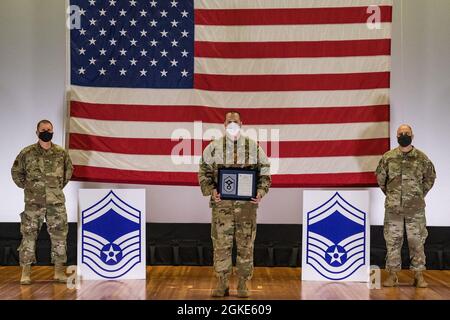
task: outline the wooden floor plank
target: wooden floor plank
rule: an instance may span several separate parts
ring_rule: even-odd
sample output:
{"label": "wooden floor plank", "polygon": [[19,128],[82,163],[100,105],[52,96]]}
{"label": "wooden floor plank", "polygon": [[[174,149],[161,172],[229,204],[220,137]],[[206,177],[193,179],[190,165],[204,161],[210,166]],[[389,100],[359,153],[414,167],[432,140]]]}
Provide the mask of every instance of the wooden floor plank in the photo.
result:
{"label": "wooden floor plank", "polygon": [[[82,281],[79,289],[69,289],[66,284],[62,284],[52,281],[53,267],[32,267],[32,285],[24,286],[19,285],[20,267],[0,267],[0,300],[108,300],[112,299],[155,300],[200,300],[211,299],[210,290],[214,286],[215,280],[212,267],[176,266],[147,266],[147,280],[107,281]],[[258,267],[249,285],[251,295],[250,299],[259,300],[320,300],[324,299],[343,300],[450,300],[450,271],[441,271],[431,270],[424,273],[426,281],[430,284],[428,289],[417,289],[412,286],[413,276],[412,271],[404,270],[399,274],[400,286],[396,288],[369,289],[365,283],[301,282],[301,268],[263,267]],[[232,275],[230,291],[231,296],[222,299],[236,299],[236,277]],[[382,271],[383,276],[387,275]]]}

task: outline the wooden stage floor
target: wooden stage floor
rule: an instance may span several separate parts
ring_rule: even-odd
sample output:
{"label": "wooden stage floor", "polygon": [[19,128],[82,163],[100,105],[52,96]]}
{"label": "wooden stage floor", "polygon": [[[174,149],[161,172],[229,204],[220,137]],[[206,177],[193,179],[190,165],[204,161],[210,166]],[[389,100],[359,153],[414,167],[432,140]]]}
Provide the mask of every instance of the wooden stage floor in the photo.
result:
{"label": "wooden stage floor", "polygon": [[[212,267],[168,266],[147,266],[147,280],[109,281],[82,281],[78,290],[70,289],[64,284],[52,282],[53,267],[32,267],[32,285],[24,286],[19,285],[20,267],[0,267],[0,300],[101,300],[124,300],[128,299],[139,300],[194,300],[215,299],[210,297],[210,290],[215,282]],[[430,300],[450,300],[450,271],[425,271],[425,278],[429,285],[428,289],[417,289],[411,286],[413,279],[412,271],[404,270],[399,274],[400,286],[396,288],[369,289],[365,283],[345,283],[301,282],[301,268],[260,267],[255,269],[255,274],[249,285],[251,295],[250,299],[259,300],[359,300]],[[231,280],[230,296],[222,299],[236,299],[236,279],[234,275]],[[387,274],[382,270],[382,279]]]}

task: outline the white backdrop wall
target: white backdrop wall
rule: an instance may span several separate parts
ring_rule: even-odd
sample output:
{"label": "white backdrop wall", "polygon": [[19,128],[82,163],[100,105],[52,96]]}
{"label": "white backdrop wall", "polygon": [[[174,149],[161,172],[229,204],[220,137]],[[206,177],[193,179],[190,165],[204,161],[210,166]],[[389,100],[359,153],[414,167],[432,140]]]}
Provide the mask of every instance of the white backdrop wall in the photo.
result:
{"label": "white backdrop wall", "polygon": [[[65,109],[65,0],[0,0],[0,117],[2,124],[0,138],[0,222],[19,222],[18,213],[23,210],[23,192],[12,183],[10,169],[16,155],[25,146],[35,142],[35,123],[42,118],[53,120],[55,127],[54,143],[63,144]],[[394,146],[396,126],[405,122],[413,126],[416,138],[414,144],[428,154],[437,168],[438,177],[435,187],[428,196],[427,216],[429,225],[440,226],[450,226],[450,210],[448,203],[450,192],[450,149],[447,144],[450,139],[450,29],[450,0],[394,0],[394,11],[391,92],[392,109],[391,114],[391,138]],[[65,190],[70,221],[76,221],[77,211],[77,189],[82,188],[146,188],[147,202],[147,222],[210,222],[210,214],[207,198],[202,197],[198,187],[164,186],[142,186],[70,182]],[[302,223],[302,189],[277,189],[273,188],[264,200],[258,212],[258,222],[263,223]],[[371,223],[379,226],[383,221],[383,195],[378,189],[371,189]]]}

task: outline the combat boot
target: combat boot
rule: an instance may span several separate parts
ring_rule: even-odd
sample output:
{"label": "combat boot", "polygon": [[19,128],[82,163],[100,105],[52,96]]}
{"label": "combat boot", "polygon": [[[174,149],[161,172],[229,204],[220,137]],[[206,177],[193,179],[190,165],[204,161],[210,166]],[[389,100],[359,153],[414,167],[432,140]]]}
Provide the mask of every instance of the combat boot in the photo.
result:
{"label": "combat boot", "polygon": [[221,297],[228,296],[229,294],[229,281],[228,276],[224,275],[220,275],[218,278],[216,286],[216,288],[212,290],[211,295],[213,297]]}
{"label": "combat boot", "polygon": [[247,286],[247,280],[244,278],[240,278],[238,282],[237,295],[240,298],[248,298],[249,296],[249,292]]}
{"label": "combat boot", "polygon": [[388,276],[386,280],[383,282],[383,286],[386,287],[393,287],[398,286],[398,278],[396,272],[390,271]]}
{"label": "combat boot", "polygon": [[31,265],[29,264],[22,266],[22,273],[20,283],[22,285],[27,285],[31,284]]}
{"label": "combat boot", "polygon": [[418,271],[416,272],[415,273],[414,287],[415,286],[418,288],[427,288],[428,286],[427,282],[424,280],[423,273],[421,271]]}
{"label": "combat boot", "polygon": [[64,266],[61,264],[55,264],[54,273],[54,280],[55,280],[59,282],[64,283],[67,281],[67,277],[65,273],[65,266]]}

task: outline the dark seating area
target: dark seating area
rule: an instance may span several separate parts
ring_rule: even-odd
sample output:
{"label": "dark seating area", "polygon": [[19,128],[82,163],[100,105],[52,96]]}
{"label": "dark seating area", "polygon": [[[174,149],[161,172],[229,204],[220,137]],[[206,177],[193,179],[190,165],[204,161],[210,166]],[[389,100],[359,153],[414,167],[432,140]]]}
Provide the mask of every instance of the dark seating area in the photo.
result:
{"label": "dark seating area", "polygon": [[[213,258],[209,224],[188,224],[148,223],[146,235],[147,249],[147,265],[190,265],[195,266],[212,265]],[[256,266],[300,267],[302,256],[302,232],[301,225],[270,225],[260,224],[258,228],[255,244],[254,262]],[[450,233],[448,227],[428,227],[429,234],[425,247],[427,259],[427,268],[435,270],[450,270]],[[1,223],[0,228],[0,265],[18,265],[19,261],[17,249],[20,243],[20,228],[18,223]],[[371,226],[371,264],[384,268],[386,250],[382,226]],[[37,265],[50,265],[50,240],[44,223],[38,238],[36,253],[38,261]],[[70,223],[68,239],[68,265],[73,265],[77,263],[76,243],[77,235],[77,227],[76,223]],[[405,236],[402,252],[403,269],[409,268],[409,256],[406,237]],[[236,246],[233,247],[233,259],[235,259]]]}

